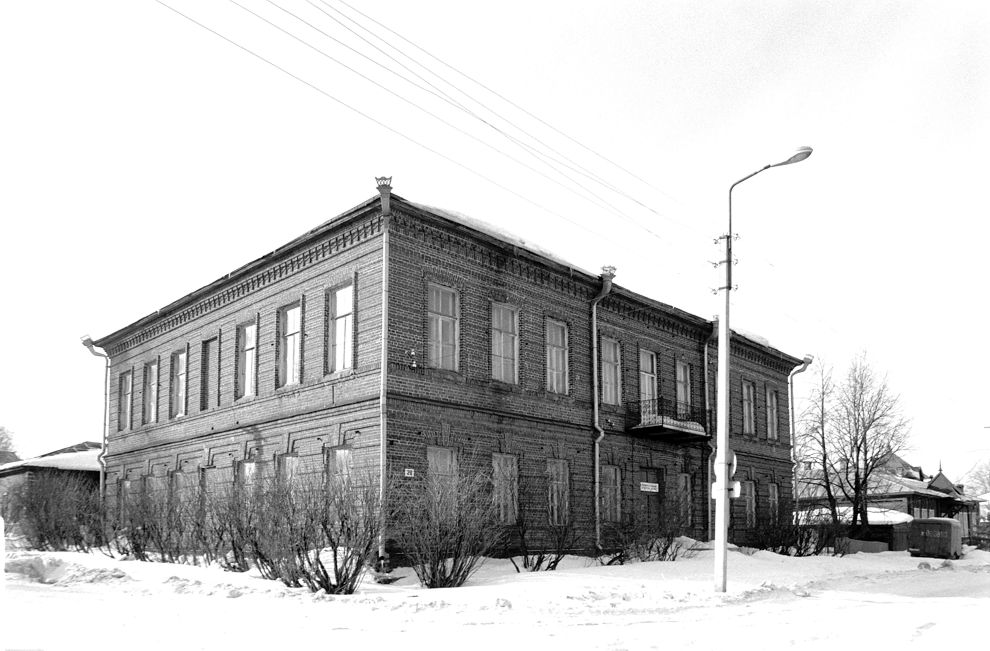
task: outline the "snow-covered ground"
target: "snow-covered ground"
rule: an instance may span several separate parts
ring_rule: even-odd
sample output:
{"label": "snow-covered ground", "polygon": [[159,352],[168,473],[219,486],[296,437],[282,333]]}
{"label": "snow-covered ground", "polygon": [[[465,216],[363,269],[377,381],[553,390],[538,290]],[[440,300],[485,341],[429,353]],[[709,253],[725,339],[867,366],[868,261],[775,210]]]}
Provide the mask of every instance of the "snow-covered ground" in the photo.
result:
{"label": "snow-covered ground", "polygon": [[793,559],[765,552],[729,554],[729,592],[717,595],[712,588],[712,551],[704,550],[672,563],[643,563],[603,568],[584,558],[567,558],[557,572],[517,574],[508,561],[489,560],[464,588],[422,590],[408,567],[394,571],[404,578],[388,586],[365,581],[356,595],[342,597],[312,594],[249,574],[226,573],[218,569],[109,559],[101,554],[7,552],[5,602],[0,609],[0,647],[7,649],[215,649],[306,648],[509,649],[696,649],[861,648],[874,643],[890,648],[975,643],[990,612],[990,553],[970,550],[963,559],[943,565],[941,560],[912,558],[905,552]]}

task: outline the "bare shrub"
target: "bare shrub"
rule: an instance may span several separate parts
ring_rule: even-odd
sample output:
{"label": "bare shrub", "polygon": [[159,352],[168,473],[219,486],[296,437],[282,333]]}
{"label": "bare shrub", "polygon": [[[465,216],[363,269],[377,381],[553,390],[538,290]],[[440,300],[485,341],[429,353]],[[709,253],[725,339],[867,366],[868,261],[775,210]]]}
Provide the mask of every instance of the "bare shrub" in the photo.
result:
{"label": "bare shrub", "polygon": [[603,565],[621,565],[631,562],[643,562],[656,561],[673,562],[690,550],[686,549],[680,539],[690,528],[687,511],[678,497],[664,499],[657,522],[649,522],[634,514],[630,514],[620,523],[610,523],[603,527],[607,545],[598,558],[598,562]]}
{"label": "bare shrub", "polygon": [[416,487],[399,496],[395,517],[396,536],[403,552],[410,561],[421,584],[426,588],[460,587],[480,565],[484,557],[501,545],[504,535],[504,528],[498,521],[496,508],[492,498],[490,473],[478,472],[462,476],[428,477]]}
{"label": "bare shrub", "polygon": [[799,510],[792,517],[769,518],[758,520],[751,547],[779,554],[798,557],[820,555],[824,553],[836,555],[844,555],[847,548],[845,526],[832,520],[829,514],[822,512]]}
{"label": "bare shrub", "polygon": [[12,490],[9,496],[9,516],[20,528],[29,546],[39,550],[56,551],[76,550],[88,552],[103,542],[101,526],[99,493],[96,485],[86,478],[76,475],[61,473],[37,472],[26,483]]}
{"label": "bare shrub", "polygon": [[512,526],[506,542],[506,552],[510,551],[509,545],[515,544],[515,549],[520,557],[519,563],[513,555],[508,556],[517,572],[554,571],[566,555],[575,552],[580,548],[582,540],[569,514],[555,518],[550,503],[548,491],[543,490],[547,497],[538,513],[535,530],[531,525],[524,509],[520,508],[515,522]]}

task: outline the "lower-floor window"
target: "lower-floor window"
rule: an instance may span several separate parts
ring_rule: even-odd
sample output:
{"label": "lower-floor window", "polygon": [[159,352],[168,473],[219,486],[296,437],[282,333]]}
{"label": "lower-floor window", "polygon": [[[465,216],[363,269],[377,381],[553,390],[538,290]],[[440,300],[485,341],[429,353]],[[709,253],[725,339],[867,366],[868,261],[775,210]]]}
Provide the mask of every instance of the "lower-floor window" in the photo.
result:
{"label": "lower-floor window", "polygon": [[547,466],[548,486],[548,520],[551,525],[565,525],[569,520],[569,469],[567,460],[550,459]]}
{"label": "lower-floor window", "polygon": [[745,505],[745,527],[754,527],[756,519],[755,498],[755,482],[748,480],[742,482],[743,494]]}
{"label": "lower-floor window", "polygon": [[602,519],[607,522],[619,522],[621,519],[621,474],[619,466],[609,465],[603,465],[601,468],[601,511]]}
{"label": "lower-floor window", "polygon": [[495,453],[493,457],[493,497],[500,522],[507,524],[515,524],[518,514],[518,464],[517,457],[509,454]]}

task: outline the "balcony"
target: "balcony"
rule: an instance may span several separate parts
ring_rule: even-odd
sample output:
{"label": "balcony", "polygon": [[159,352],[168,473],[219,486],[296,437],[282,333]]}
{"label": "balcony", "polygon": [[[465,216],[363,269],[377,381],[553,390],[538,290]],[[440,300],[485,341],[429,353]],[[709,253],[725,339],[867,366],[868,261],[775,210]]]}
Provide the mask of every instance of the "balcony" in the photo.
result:
{"label": "balcony", "polygon": [[684,442],[706,440],[710,437],[707,431],[707,417],[705,409],[689,404],[661,398],[631,402],[626,406],[630,421],[637,423],[628,428],[628,432],[654,436],[661,439],[676,442]]}

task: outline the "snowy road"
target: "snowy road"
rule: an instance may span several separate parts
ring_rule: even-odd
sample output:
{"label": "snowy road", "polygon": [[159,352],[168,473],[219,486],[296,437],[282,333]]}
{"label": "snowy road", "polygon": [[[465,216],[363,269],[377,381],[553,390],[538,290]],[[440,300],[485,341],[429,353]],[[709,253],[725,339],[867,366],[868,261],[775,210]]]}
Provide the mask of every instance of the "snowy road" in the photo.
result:
{"label": "snowy road", "polygon": [[734,558],[739,578],[763,581],[713,596],[704,559],[668,564],[641,564],[619,568],[581,567],[539,575],[515,575],[493,566],[472,586],[451,590],[421,590],[409,579],[392,586],[368,585],[361,593],[348,597],[317,597],[253,577],[184,566],[115,562],[126,570],[110,576],[104,569],[67,575],[51,586],[9,571],[0,635],[8,649],[182,648],[189,649],[320,647],[443,649],[531,648],[616,649],[800,648],[858,648],[875,643],[892,647],[974,642],[983,619],[990,613],[990,554],[938,570],[918,570],[916,560],[903,555],[886,554],[835,559],[788,559],[781,557]]}

